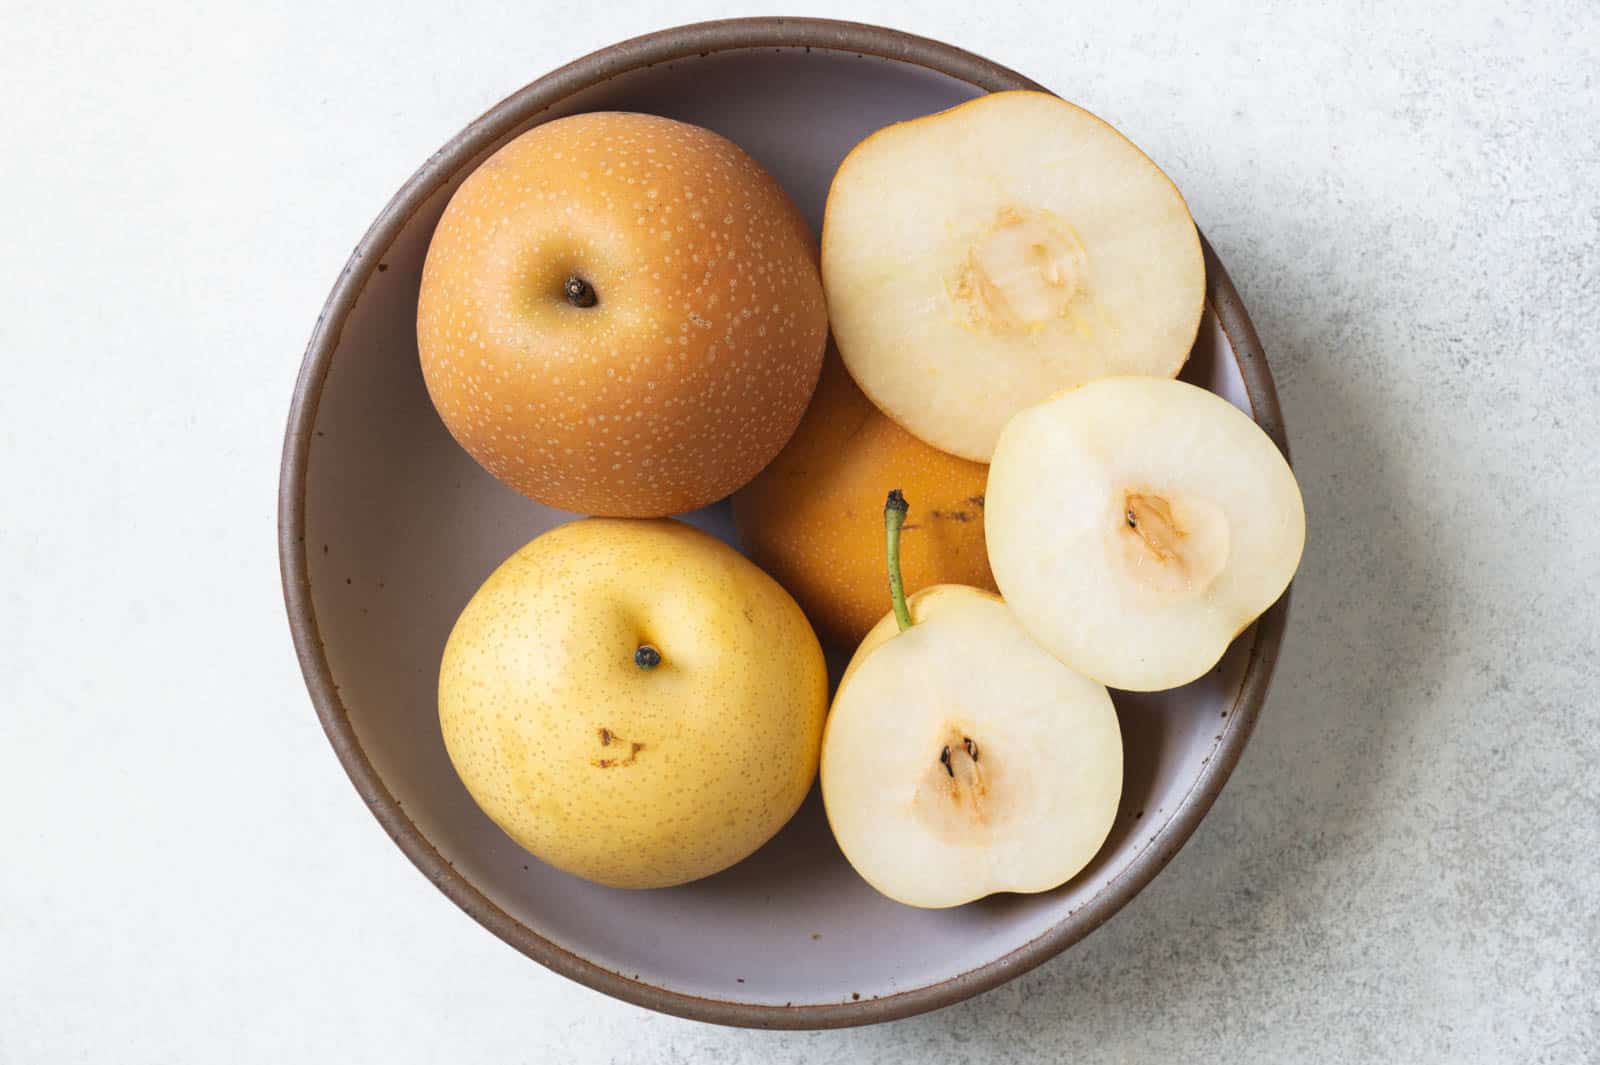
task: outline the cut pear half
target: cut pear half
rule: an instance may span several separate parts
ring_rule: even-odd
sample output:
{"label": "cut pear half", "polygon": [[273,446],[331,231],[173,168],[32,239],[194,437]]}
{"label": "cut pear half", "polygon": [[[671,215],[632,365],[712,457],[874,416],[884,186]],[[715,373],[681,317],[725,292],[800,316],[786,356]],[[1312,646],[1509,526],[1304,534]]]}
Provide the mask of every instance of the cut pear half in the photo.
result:
{"label": "cut pear half", "polygon": [[1066,665],[1112,688],[1148,691],[1172,688],[1196,679],[1217,663],[1233,639],[1282,595],[1300,562],[1306,532],[1303,502],[1295,477],[1279,449],[1251,418],[1219,396],[1182,381],[1132,377],[1100,379],[1026,410],[1010,420],[994,453],[986,494],[986,534],[993,576],[1022,625]]}
{"label": "cut pear half", "polygon": [[820,779],[827,815],[837,841],[852,866],[879,892],[905,904],[933,909],[958,905],[998,892],[1040,892],[1065,883],[1091,860],[1108,836],[1121,795],[1123,758],[1120,726],[1106,688],[1064,667],[1030,638],[998,596],[966,586],[940,585],[909,598],[912,627],[900,633],[892,613],[867,636],[842,679],[825,730]]}
{"label": "cut pear half", "polygon": [[941,113],[887,127],[861,142],[842,163],[829,190],[822,240],[822,273],[835,339],[852,377],[881,409],[915,435],[943,451],[986,462],[1009,416],[1062,390],[1108,375],[1175,376],[1190,354],[1203,309],[1205,272],[1199,237],[1183,198],[1161,169],[1115,129],[1088,112],[1046,93],[1019,91],[987,95]]}

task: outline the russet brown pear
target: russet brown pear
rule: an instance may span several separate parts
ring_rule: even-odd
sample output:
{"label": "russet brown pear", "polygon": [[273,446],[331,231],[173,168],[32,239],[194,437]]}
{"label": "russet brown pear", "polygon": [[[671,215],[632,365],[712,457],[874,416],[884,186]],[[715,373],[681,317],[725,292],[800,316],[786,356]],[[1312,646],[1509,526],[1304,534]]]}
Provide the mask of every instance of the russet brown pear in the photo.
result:
{"label": "russet brown pear", "polygon": [[804,219],[774,178],[737,146],[709,130],[651,115],[609,112],[570,116],[535,127],[498,150],[461,184],[439,222],[427,255],[419,297],[418,345],[426,387],[447,428],[468,452],[501,481],[539,501],[568,511],[649,518],[690,510],[724,497],[748,481],[782,448],[800,420],[818,378],[828,326],[814,239]]}

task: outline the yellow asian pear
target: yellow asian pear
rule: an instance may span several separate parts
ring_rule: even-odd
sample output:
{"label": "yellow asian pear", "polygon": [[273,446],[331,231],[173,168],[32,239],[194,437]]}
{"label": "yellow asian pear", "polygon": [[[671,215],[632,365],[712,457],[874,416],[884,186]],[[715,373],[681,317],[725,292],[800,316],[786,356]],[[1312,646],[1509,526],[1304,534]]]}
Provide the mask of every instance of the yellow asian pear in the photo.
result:
{"label": "yellow asian pear", "polygon": [[448,641],[439,673],[439,714],[446,749],[464,785],[482,809],[521,846],[553,866],[600,884],[631,888],[671,886],[716,873],[754,852],[789,820],[814,782],[828,695],[826,668],[818,640],[796,603],[777,583],[719,539],[672,520],[589,519],[558,527],[536,538],[499,567],[466,605]]}

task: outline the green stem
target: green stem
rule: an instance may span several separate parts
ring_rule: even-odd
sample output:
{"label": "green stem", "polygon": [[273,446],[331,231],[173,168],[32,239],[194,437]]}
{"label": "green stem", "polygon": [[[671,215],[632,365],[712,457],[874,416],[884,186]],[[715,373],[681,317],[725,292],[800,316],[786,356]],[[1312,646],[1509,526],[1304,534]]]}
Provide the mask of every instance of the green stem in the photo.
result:
{"label": "green stem", "polygon": [[900,542],[901,532],[909,507],[901,491],[896,489],[889,492],[884,511],[886,534],[886,549],[890,591],[894,614],[901,633],[911,627],[912,621],[906,600],[903,584],[900,561]]}

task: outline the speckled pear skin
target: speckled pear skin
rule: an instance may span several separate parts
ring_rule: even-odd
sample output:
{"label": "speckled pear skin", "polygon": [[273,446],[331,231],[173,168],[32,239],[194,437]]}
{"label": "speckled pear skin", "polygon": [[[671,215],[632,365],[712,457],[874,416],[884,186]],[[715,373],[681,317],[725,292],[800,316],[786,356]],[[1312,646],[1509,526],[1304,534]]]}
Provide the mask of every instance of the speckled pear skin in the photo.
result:
{"label": "speckled pear skin", "polygon": [[[752,478],[777,453],[798,425],[818,378],[828,326],[814,236],[783,188],[742,149],[706,129],[647,114],[601,112],[565,117],[536,127],[501,148],[463,181],[439,222],[426,257],[418,309],[418,346],[428,393],[453,436],[485,468],[516,490],[552,507],[589,514],[652,517],[688,511],[726,496]],[[565,290],[571,277],[588,283],[586,297],[574,303]]]}
{"label": "speckled pear skin", "polygon": [[907,594],[936,584],[962,584],[995,591],[985,546],[984,515],[987,466],[940,451],[916,438],[875,407],[851,379],[836,351],[829,350],[813,400],[799,428],[779,456],[732,499],[743,550],[795,596],[824,640],[843,649],[854,648],[890,607],[884,552],[883,506],[887,491],[899,487],[913,504],[901,537],[901,566]]}
{"label": "speckled pear skin", "polygon": [[[677,885],[721,871],[756,850],[792,817],[816,778],[828,693],[823,651],[798,605],[777,583],[721,540],[672,520],[589,519],[554,528],[519,550],[491,575],[461,613],[443,654],[439,686],[439,718],[448,755],[473,799],[516,842],[546,862],[576,875],[612,887],[643,888]],[[659,651],[659,665],[643,670],[634,657],[643,644]]]}

